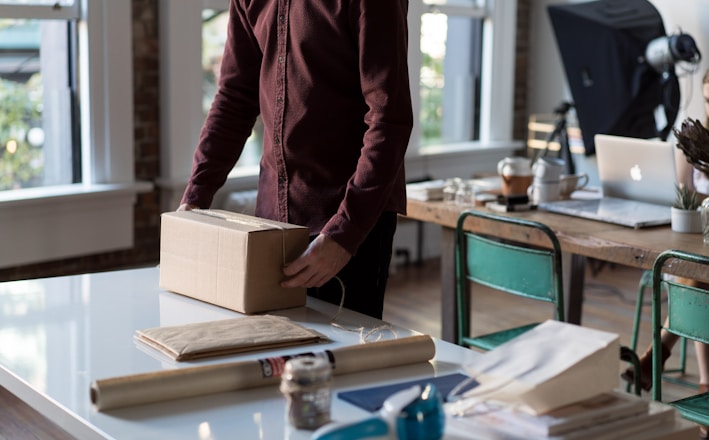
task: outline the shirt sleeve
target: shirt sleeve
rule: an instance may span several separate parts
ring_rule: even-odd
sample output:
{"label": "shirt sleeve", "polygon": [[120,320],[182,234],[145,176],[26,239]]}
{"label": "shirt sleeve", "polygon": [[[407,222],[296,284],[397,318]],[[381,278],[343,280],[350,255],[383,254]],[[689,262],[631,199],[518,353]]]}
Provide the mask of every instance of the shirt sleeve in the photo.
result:
{"label": "shirt sleeve", "polygon": [[[359,49],[360,83],[363,97],[368,109],[365,115],[366,131],[362,139],[363,145],[355,173],[348,183],[346,193],[337,213],[325,226],[322,232],[332,238],[353,254],[377,221],[384,209],[397,205],[400,212],[405,209],[404,158],[413,124],[407,57],[408,43],[407,11],[409,3],[405,0],[359,0],[352,3],[350,21]],[[392,204],[392,197],[399,199]]]}

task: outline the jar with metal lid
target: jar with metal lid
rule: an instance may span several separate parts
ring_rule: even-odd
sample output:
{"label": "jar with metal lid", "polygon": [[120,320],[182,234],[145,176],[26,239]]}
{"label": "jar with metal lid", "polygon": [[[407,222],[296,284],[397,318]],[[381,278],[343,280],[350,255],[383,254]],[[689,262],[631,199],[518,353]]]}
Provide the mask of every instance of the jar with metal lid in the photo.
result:
{"label": "jar with metal lid", "polygon": [[287,361],[281,379],[280,390],[287,398],[287,411],[290,424],[299,429],[315,429],[330,421],[331,392],[332,382],[332,369],[329,361],[325,358],[313,357],[298,357]]}

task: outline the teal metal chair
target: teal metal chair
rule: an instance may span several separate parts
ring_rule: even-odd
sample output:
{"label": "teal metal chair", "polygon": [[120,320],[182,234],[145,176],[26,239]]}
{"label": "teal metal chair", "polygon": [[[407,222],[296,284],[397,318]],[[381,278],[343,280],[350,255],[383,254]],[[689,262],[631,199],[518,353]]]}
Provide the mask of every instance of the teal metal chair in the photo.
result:
{"label": "teal metal chair", "polygon": [[[644,304],[645,292],[652,289],[652,271],[646,269],[642,274],[639,282],[636,303],[632,333],[631,343],[629,348],[637,353],[637,347],[639,336],[639,329],[642,316],[642,311]],[[695,389],[697,388],[697,384],[683,379],[686,373],[687,346],[687,342],[686,338],[681,338],[680,345],[680,351],[679,366],[674,368],[665,368],[662,376],[665,381]],[[630,382],[627,386],[629,391],[631,386]]]}
{"label": "teal metal chair", "polygon": [[[456,295],[458,316],[457,331],[459,345],[485,350],[489,350],[535,327],[540,322],[533,322],[504,330],[471,336],[470,305],[474,296],[472,287],[468,289],[470,282],[475,282],[506,293],[553,304],[555,320],[565,321],[563,294],[563,280],[561,260],[562,253],[559,241],[554,232],[547,226],[541,223],[515,217],[508,217],[476,210],[466,210],[459,215],[455,235]],[[541,237],[546,237],[548,248],[532,246],[527,243],[483,235],[464,229],[465,220],[471,216],[484,221],[500,222],[502,230],[508,227],[526,227],[530,235],[536,231]],[[620,359],[633,365],[639,371],[639,360],[634,350],[621,346]],[[641,395],[640,375],[636,375],[634,383],[635,394]]]}
{"label": "teal metal chair", "polygon": [[[477,348],[483,350],[489,350],[531,329],[540,323],[534,322],[521,326],[491,333],[471,336],[470,304],[474,296],[468,286],[471,281],[505,292],[527,298],[547,302],[553,305],[555,319],[565,321],[563,297],[563,285],[561,263],[561,249],[558,239],[552,230],[544,224],[515,217],[508,217],[476,210],[469,210],[461,213],[458,219],[455,237],[456,289],[458,317],[458,343],[464,346]],[[527,244],[483,235],[465,230],[463,226],[468,217],[475,217],[481,220],[499,222],[503,226],[522,226],[530,229],[530,233],[537,231],[548,238],[549,248],[532,247]]]}
{"label": "teal metal chair", "polygon": [[[709,344],[709,290],[685,285],[668,280],[663,280],[663,271],[666,262],[671,260],[679,263],[688,262],[706,265],[709,270],[709,257],[676,250],[669,250],[660,254],[656,259],[653,267],[652,286],[653,370],[653,400],[662,401],[662,382],[663,376],[661,356],[661,339],[660,334],[665,322],[661,315],[663,301],[661,293],[664,286],[667,292],[667,324],[663,329],[679,336]],[[704,393],[667,403],[673,406],[686,419],[704,425],[709,425],[709,393]]]}

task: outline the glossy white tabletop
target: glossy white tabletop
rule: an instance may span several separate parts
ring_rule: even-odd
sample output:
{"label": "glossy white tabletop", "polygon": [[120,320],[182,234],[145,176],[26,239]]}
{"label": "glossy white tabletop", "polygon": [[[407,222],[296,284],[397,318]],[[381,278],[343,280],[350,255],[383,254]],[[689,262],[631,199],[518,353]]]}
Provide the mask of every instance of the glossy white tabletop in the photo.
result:
{"label": "glossy white tabletop", "polygon": [[[89,393],[92,380],[219,362],[264,358],[276,354],[292,354],[358,343],[360,338],[359,327],[367,330],[381,326],[383,322],[358,314],[349,312],[338,315],[337,323],[353,331],[338,328],[329,324],[337,310],[334,306],[309,299],[307,307],[280,311],[272,314],[285,316],[323,333],[335,342],[325,344],[260,352],[205,361],[177,363],[134,341],[135,330],[242,316],[237,313],[162,290],[158,286],[159,271],[157,267],[83,275],[0,283],[0,384],[81,439],[103,438],[128,439],[308,439],[312,432],[292,429],[286,419],[284,398],[276,386],[216,394],[100,412],[92,408]],[[475,352],[436,339],[436,354],[434,362],[335,377],[335,391],[452,373],[476,356]],[[335,421],[357,420],[369,414],[333,396],[332,416]],[[398,328],[393,332],[383,330],[383,338],[408,336],[414,332]],[[463,438],[460,434],[449,432],[445,438]]]}

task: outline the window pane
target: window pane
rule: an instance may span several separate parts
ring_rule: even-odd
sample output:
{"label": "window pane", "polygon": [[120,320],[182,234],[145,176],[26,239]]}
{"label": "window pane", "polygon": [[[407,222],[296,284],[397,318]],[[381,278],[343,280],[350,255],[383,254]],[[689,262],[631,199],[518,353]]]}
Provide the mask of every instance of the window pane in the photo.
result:
{"label": "window pane", "polygon": [[479,113],[480,95],[479,90],[481,66],[482,19],[447,15],[442,13],[424,13],[421,18],[421,41],[422,63],[420,75],[421,110],[420,116],[422,145],[470,141],[479,139]]}
{"label": "window pane", "polygon": [[72,167],[71,117],[70,104],[72,94],[69,84],[67,23],[63,21],[12,19],[0,19],[0,105],[4,111],[0,114],[0,190],[14,189],[50,185],[72,183],[74,174]]}
{"label": "window pane", "polygon": [[[221,59],[226,38],[228,17],[228,11],[216,11],[205,9],[203,15],[202,44],[203,90],[203,111],[206,116],[217,89],[217,84]],[[256,122],[252,135],[247,140],[241,156],[236,165],[237,168],[257,166],[262,154],[262,148],[263,128],[260,116]]]}

